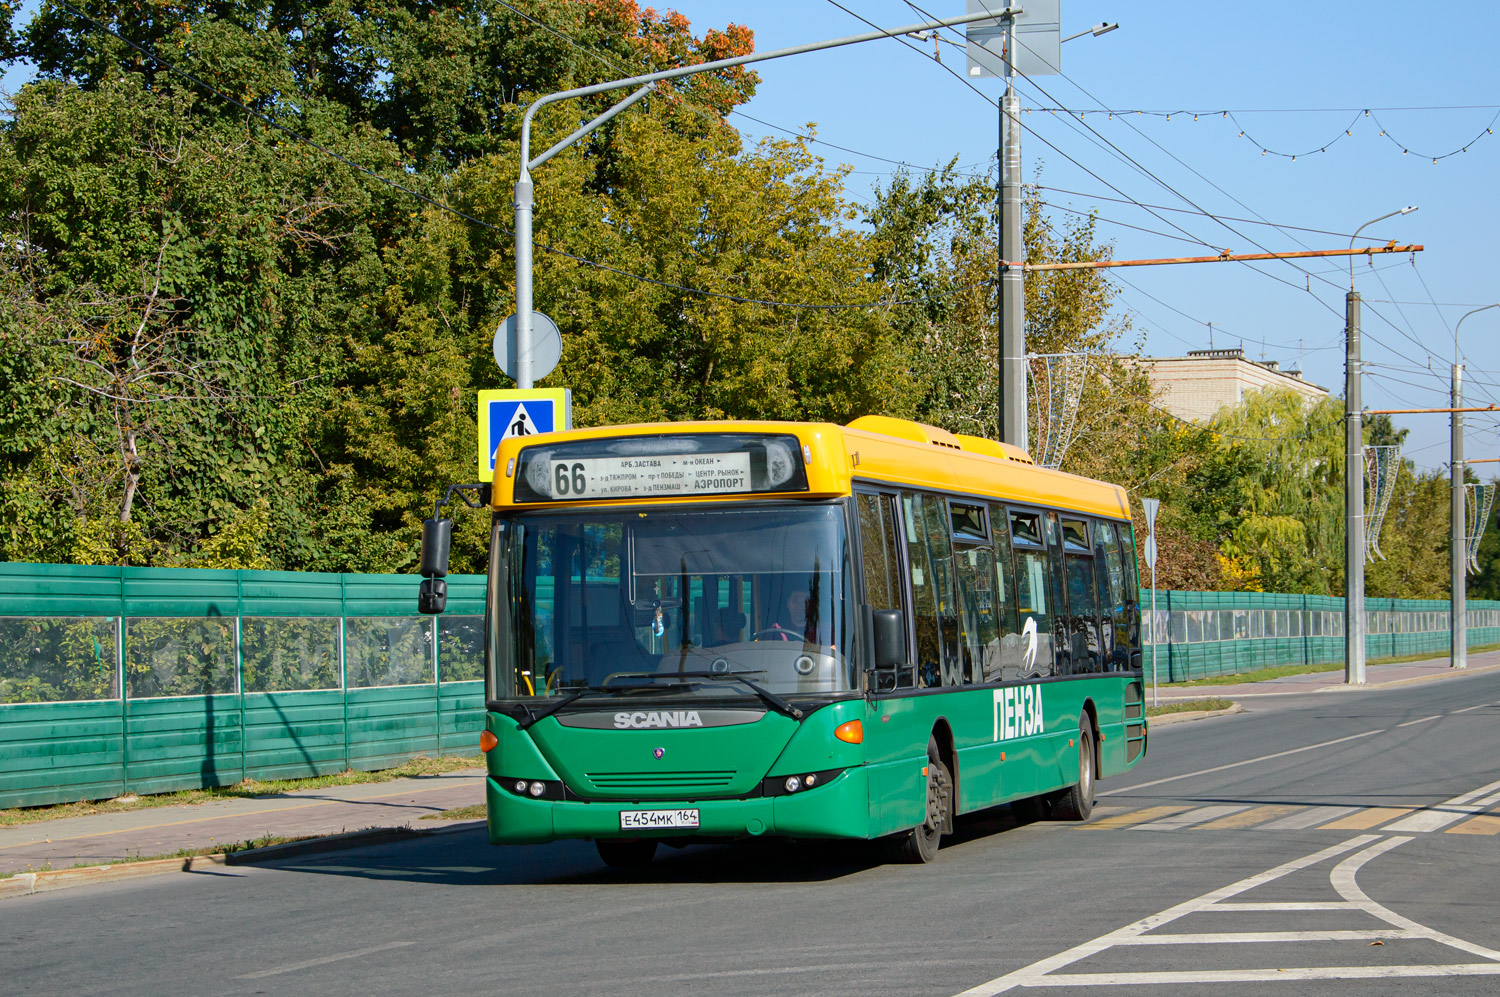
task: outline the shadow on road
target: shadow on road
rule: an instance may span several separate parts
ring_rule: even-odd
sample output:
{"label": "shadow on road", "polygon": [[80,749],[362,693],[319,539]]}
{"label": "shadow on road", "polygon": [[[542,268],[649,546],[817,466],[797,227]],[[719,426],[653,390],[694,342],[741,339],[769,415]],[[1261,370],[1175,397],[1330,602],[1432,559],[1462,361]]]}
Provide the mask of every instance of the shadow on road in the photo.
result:
{"label": "shadow on road", "polygon": [[[694,844],[679,848],[660,845],[653,863],[640,870],[623,870],[604,867],[591,841],[563,841],[533,846],[489,846],[482,821],[473,826],[436,836],[326,854],[302,856],[264,865],[287,872],[464,887],[669,884],[824,883],[876,869],[890,862],[888,842],[805,840],[766,838],[719,844]],[[1019,826],[1006,807],[958,818],[955,834],[944,837],[944,852]]]}

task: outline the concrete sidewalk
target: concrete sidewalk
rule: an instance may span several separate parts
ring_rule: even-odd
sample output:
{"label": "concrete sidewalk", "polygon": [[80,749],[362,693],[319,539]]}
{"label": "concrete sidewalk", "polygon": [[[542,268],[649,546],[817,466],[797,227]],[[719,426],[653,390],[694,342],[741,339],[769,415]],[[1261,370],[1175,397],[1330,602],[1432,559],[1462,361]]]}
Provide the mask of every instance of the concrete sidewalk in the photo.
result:
{"label": "concrete sidewalk", "polygon": [[421,820],[422,816],[484,802],[484,770],[477,768],[438,775],[348,786],[329,787],[243,799],[230,799],[59,819],[0,828],[0,873],[66,869],[79,864],[108,864],[130,858],[164,856],[181,850],[231,845],[271,835],[289,837],[338,834],[369,829],[438,829],[461,821]]}
{"label": "concrete sidewalk", "polygon": [[[1156,693],[1159,700],[1166,702],[1218,697],[1236,699],[1273,695],[1304,694],[1318,692],[1351,692],[1390,687],[1402,684],[1456,677],[1500,668],[1500,650],[1468,655],[1468,668],[1460,670],[1452,669],[1446,656],[1414,662],[1367,665],[1365,685],[1345,685],[1343,670],[1298,674],[1259,682],[1228,685],[1173,686],[1163,685],[1157,687]],[[1149,680],[1149,662],[1146,673]]]}

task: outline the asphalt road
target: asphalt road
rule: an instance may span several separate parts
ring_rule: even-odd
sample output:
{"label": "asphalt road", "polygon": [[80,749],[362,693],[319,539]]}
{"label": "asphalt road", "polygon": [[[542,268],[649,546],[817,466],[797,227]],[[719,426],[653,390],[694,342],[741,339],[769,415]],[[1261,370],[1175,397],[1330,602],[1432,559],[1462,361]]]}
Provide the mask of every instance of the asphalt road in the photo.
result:
{"label": "asphalt road", "polygon": [[1146,764],[1126,778],[1104,782],[1090,823],[1016,826],[1005,808],[966,819],[930,867],[882,865],[870,850],[767,843],[665,850],[644,875],[606,871],[587,842],[494,850],[478,831],[282,862],[118,883],[16,899],[0,904],[0,993],[169,994],[651,993],[988,994],[1041,985],[1065,994],[1089,991],[1272,994],[1494,993],[1500,990],[1500,923],[1494,916],[1500,868],[1500,798],[1500,672],[1375,692],[1335,693],[1249,701],[1246,713],[1156,729]]}

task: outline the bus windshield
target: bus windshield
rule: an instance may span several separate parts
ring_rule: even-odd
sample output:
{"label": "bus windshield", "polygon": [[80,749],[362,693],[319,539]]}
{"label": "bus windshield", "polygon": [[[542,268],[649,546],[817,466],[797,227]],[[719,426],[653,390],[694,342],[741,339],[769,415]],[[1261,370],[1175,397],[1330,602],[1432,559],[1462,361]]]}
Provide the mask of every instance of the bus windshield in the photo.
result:
{"label": "bus windshield", "polygon": [[846,692],[854,688],[849,555],[843,505],[818,506],[622,508],[575,514],[523,514],[498,522],[504,578],[491,569],[496,613],[505,615],[493,698],[564,696],[587,690],[635,696],[654,691],[673,696],[752,696],[739,683],[704,680],[704,675],[739,675],[776,695],[815,695]]}

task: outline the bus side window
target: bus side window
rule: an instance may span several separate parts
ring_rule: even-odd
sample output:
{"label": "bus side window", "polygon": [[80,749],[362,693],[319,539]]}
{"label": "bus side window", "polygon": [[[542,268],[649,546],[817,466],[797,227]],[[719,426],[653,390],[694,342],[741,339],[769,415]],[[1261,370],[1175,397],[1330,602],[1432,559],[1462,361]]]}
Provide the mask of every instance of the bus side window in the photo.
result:
{"label": "bus side window", "polygon": [[990,504],[989,509],[991,530],[992,558],[995,575],[994,584],[995,626],[998,634],[994,645],[986,645],[983,663],[983,674],[985,682],[1000,681],[1004,676],[1007,663],[1011,665],[1008,672],[1012,678],[1019,674],[1021,635],[1017,614],[1016,588],[1008,518],[1005,508],[998,504]]}
{"label": "bus side window", "polygon": [[995,586],[994,553],[989,541],[985,508],[981,505],[949,501],[953,532],[955,575],[959,613],[959,641],[965,665],[964,680],[971,683],[993,681],[985,676],[985,663],[987,655],[998,659],[999,635],[996,621],[997,605]]}
{"label": "bus side window", "polygon": [[1009,517],[1015,562],[1016,601],[1020,630],[1002,639],[1002,665],[1006,679],[1051,675],[1054,667],[1053,628],[1053,591],[1052,564],[1044,542],[1040,513],[1010,510]]}
{"label": "bus side window", "polygon": [[1132,523],[1120,523],[1117,527],[1117,536],[1121,549],[1123,563],[1124,599],[1126,606],[1126,621],[1125,638],[1130,654],[1128,669],[1138,669],[1142,668],[1141,653],[1141,610],[1138,577],[1138,563]]}
{"label": "bus side window", "polygon": [[1052,623],[1055,674],[1072,674],[1073,666],[1070,660],[1071,648],[1068,630],[1068,616],[1066,580],[1063,558],[1063,541],[1058,514],[1054,512],[1046,512],[1043,518],[1044,531],[1046,536],[1052,585],[1051,594],[1053,608]]}
{"label": "bus side window", "polygon": [[932,581],[936,598],[942,659],[939,685],[952,686],[964,683],[967,671],[960,647],[960,609],[957,597],[954,549],[949,530],[950,521],[945,499],[939,496],[925,494],[920,496],[930,563],[933,570]]}
{"label": "bus side window", "polygon": [[1096,559],[1100,568],[1101,622],[1104,633],[1104,645],[1108,658],[1107,670],[1115,671],[1129,668],[1130,657],[1127,636],[1128,632],[1122,558],[1116,541],[1114,525],[1106,521],[1097,521],[1093,524],[1096,532]]}
{"label": "bus side window", "polygon": [[921,687],[938,686],[942,680],[942,663],[940,628],[938,612],[938,591],[926,541],[924,523],[926,496],[902,493],[902,508],[907,546],[913,604],[913,620],[916,639],[914,657],[917,667],[916,686]]}
{"label": "bus side window", "polygon": [[1065,518],[1061,520],[1069,613],[1067,627],[1070,650],[1070,667],[1073,674],[1101,672],[1104,653],[1099,628],[1098,582],[1095,561],[1089,541],[1089,522],[1081,519]]}
{"label": "bus side window", "polygon": [[[873,609],[902,609],[902,589],[894,512],[889,495],[858,494],[856,498],[866,603]],[[896,668],[894,686],[910,686],[915,679],[911,668]],[[883,681],[890,684],[892,678],[887,674]]]}

